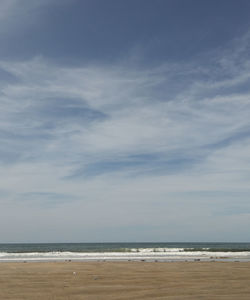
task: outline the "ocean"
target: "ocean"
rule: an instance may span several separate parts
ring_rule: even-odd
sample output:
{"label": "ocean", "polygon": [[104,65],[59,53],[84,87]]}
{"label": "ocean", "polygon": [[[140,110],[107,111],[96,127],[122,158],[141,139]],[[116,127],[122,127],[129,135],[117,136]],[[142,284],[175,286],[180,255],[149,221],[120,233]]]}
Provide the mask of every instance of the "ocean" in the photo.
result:
{"label": "ocean", "polygon": [[4,244],[0,244],[0,262],[11,261],[94,261],[106,260],[113,261],[115,260],[128,261],[204,261],[214,260],[229,261],[250,261],[250,243],[169,243],[161,242],[159,243],[50,243]]}

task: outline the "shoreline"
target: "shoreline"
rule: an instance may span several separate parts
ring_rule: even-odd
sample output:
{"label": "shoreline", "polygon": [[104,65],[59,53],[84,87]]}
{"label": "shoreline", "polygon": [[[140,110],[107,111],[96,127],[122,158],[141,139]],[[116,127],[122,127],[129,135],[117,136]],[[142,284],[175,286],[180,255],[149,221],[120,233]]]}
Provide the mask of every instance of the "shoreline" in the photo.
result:
{"label": "shoreline", "polygon": [[210,257],[206,256],[172,256],[149,256],[151,257],[145,256],[108,256],[102,255],[104,256],[90,256],[80,257],[70,256],[64,257],[66,256],[42,257],[31,257],[33,256],[22,257],[0,258],[0,263],[31,262],[75,262],[99,262],[103,261],[112,262],[214,262],[212,261],[221,262],[250,262],[250,258],[248,255],[247,257],[212,255]]}
{"label": "shoreline", "polygon": [[122,258],[114,259],[105,258],[99,259],[101,258],[97,259],[96,258],[92,259],[79,259],[75,258],[65,259],[61,258],[53,259],[12,259],[0,260],[0,265],[6,263],[51,263],[62,262],[60,263],[67,262],[87,263],[96,262],[109,262],[113,263],[126,262],[141,262],[152,263],[156,262],[161,263],[174,263],[197,262],[202,262],[206,263],[213,262],[226,262],[231,263],[235,262],[246,263],[250,263],[250,259],[249,258],[245,259],[239,258],[240,259],[235,258],[219,257],[212,257],[210,258],[198,258],[176,259],[156,259],[158,258],[150,259],[143,259],[145,258],[139,259],[120,259]]}
{"label": "shoreline", "polygon": [[212,260],[221,261],[232,261],[250,262],[250,252],[206,252],[208,251],[203,252],[199,251],[195,252],[189,252],[177,251],[173,253],[159,252],[150,252],[146,251],[142,252],[68,252],[52,251],[50,252],[21,252],[17,253],[5,252],[0,252],[0,262],[16,262],[31,261],[42,262],[65,261],[77,261],[79,262],[90,261],[145,261],[152,262],[156,261],[167,262],[172,262],[199,261],[206,261],[208,262]]}

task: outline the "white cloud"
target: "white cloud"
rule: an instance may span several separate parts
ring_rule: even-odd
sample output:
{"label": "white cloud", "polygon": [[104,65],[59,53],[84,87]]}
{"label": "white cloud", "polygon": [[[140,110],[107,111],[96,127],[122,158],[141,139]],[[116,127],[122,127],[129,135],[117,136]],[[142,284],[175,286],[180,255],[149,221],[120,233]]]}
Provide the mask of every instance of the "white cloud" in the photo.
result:
{"label": "white cloud", "polygon": [[[195,231],[193,238],[202,236],[205,225],[198,230],[194,224],[203,220],[211,224],[216,221],[218,231],[221,224],[216,214],[235,202],[249,210],[244,197],[237,197],[237,193],[249,194],[250,113],[250,90],[237,90],[238,86],[249,80],[249,68],[235,71],[232,64],[222,72],[229,72],[224,77],[207,64],[197,67],[195,63],[191,65],[167,65],[147,70],[129,68],[123,65],[95,67],[62,67],[50,64],[43,57],[21,62],[1,61],[0,67],[16,77],[16,81],[2,84],[0,103],[1,108],[0,119],[1,157],[0,188],[7,192],[0,196],[6,212],[12,213],[20,222],[26,218],[33,222],[38,219],[38,230],[42,232],[43,217],[47,216],[48,209],[40,196],[38,206],[36,202],[26,201],[19,195],[42,193],[49,193],[71,195],[76,198],[55,207],[49,208],[48,224],[52,225],[55,217],[57,226],[55,233],[61,240],[65,231],[68,237],[74,231],[73,239],[79,240],[81,235],[79,227],[89,227],[84,232],[87,239],[97,240],[99,227],[112,228],[112,224],[124,231],[127,239],[132,231],[128,226],[157,226],[154,232],[159,238],[163,238],[165,233],[172,236],[168,226],[179,226],[177,238],[182,239],[183,225],[188,224],[186,229]],[[93,165],[97,168],[97,175],[66,179],[80,170],[82,174]],[[227,222],[237,225],[237,216],[226,216]],[[238,225],[242,227],[242,238],[246,238],[243,228],[250,223],[245,219]],[[109,163],[116,163],[117,168],[112,172],[105,170]],[[213,79],[204,79],[202,73],[206,72]],[[182,167],[181,158],[191,162]],[[181,73],[183,89],[177,80]],[[206,236],[212,236],[215,230],[210,229]],[[170,86],[178,91],[168,94]],[[153,161],[145,155],[156,155]],[[223,227],[220,234],[225,234],[227,228]],[[230,57],[224,57],[224,63],[230,61]],[[76,118],[77,111],[84,113]],[[26,238],[35,234],[27,232]],[[107,234],[102,239],[112,238]],[[233,231],[233,227],[229,225],[228,230]],[[135,163],[144,155],[139,164]],[[230,191],[234,196],[228,198]],[[115,231],[113,237],[119,237]],[[244,62],[249,65],[247,57]],[[217,82],[211,80],[218,77]],[[103,170],[98,174],[98,168]],[[6,219],[2,212],[1,217]]]}

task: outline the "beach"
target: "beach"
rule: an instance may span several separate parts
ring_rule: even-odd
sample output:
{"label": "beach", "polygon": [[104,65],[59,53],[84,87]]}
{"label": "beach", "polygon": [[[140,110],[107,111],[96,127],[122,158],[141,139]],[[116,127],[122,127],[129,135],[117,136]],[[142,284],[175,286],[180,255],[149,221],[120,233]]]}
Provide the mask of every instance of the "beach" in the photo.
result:
{"label": "beach", "polygon": [[105,261],[99,262],[78,262],[67,261],[63,262],[4,262],[0,263],[0,299],[24,299],[28,300],[53,299],[87,299],[91,300],[120,299],[161,299],[186,300],[205,299],[209,300],[214,299],[226,300],[231,299],[244,299],[249,300],[250,294],[250,262],[144,262],[118,262]]}

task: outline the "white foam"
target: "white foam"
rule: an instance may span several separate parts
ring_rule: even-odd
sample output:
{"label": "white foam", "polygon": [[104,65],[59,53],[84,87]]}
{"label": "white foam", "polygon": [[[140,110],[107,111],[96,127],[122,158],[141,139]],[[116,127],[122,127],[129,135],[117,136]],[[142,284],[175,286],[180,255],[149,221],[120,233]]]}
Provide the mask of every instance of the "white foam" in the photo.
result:
{"label": "white foam", "polygon": [[198,251],[186,251],[182,248],[141,248],[139,249],[132,249],[132,251],[124,252],[56,252],[43,252],[21,253],[14,253],[0,252],[0,261],[31,261],[70,260],[157,260],[155,259],[164,260],[173,260],[196,259],[225,258],[236,259],[246,259],[250,260],[250,251],[242,252],[220,252]]}

